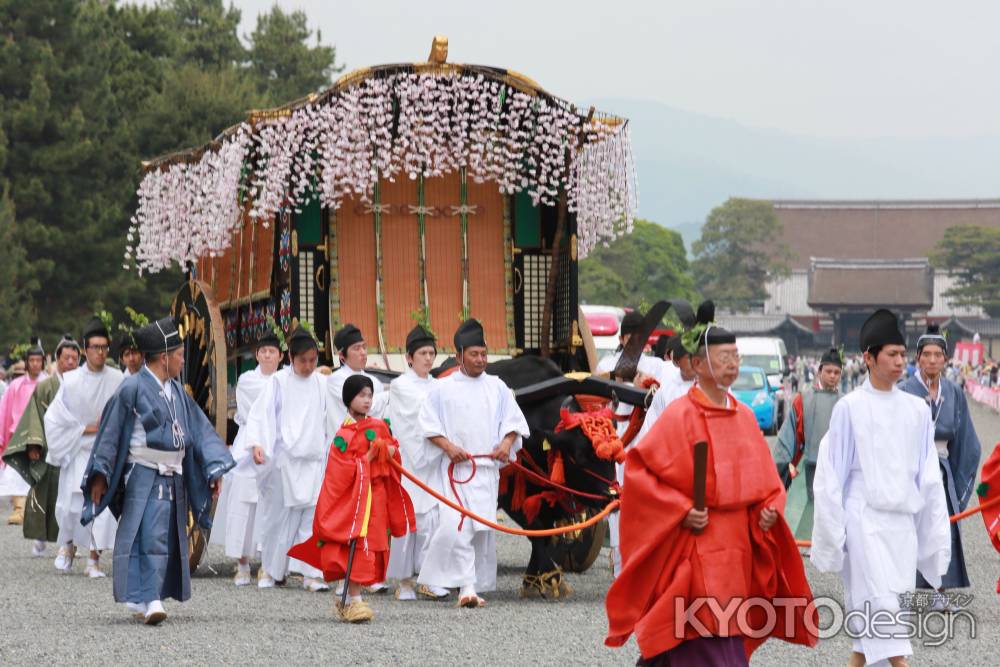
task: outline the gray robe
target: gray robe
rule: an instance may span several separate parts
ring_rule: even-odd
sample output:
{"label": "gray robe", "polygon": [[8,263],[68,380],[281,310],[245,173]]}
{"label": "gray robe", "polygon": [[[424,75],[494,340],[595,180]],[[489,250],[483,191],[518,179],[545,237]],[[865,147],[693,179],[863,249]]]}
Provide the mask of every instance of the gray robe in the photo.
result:
{"label": "gray robe", "polygon": [[[108,506],[119,519],[113,561],[113,584],[115,601],[145,603],[170,597],[182,601],[190,598],[190,577],[187,540],[187,520],[189,508],[197,523],[207,529],[211,528],[210,510],[212,501],[211,483],[234,466],[234,461],[209,420],[177,380],[169,380],[177,419],[184,433],[183,474],[167,474],[131,461],[129,451],[137,416],[145,433],[146,447],[163,452],[177,451],[172,436],[172,421],[161,386],[146,369],[126,379],[104,409],[98,432],[82,485],[85,500],[82,523],[87,524]],[[90,488],[96,474],[104,475],[109,488],[95,509],[90,496]]]}

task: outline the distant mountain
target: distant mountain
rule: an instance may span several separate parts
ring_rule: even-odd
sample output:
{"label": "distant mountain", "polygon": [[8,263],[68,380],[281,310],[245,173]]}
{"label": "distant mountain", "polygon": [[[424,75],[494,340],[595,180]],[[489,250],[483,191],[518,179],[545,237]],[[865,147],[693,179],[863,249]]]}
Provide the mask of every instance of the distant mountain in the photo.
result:
{"label": "distant mountain", "polygon": [[599,109],[629,118],[639,180],[639,215],[682,232],[687,249],[696,238],[708,212],[729,197],[855,199],[992,198],[1000,196],[1000,137],[962,138],[880,138],[874,139],[809,137],[743,125],[735,121],[681,110],[652,101],[605,98],[591,101]]}

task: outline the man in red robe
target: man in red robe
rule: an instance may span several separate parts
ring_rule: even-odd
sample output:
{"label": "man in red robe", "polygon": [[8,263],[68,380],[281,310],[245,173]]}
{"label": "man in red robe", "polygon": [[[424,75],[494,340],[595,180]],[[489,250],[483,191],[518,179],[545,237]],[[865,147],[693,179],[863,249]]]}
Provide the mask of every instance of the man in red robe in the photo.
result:
{"label": "man in red robe", "polygon": [[[817,642],[817,616],[795,540],[782,516],[786,494],[752,412],[727,391],[739,372],[739,358],[733,334],[713,325],[714,306],[708,301],[699,308],[697,324],[684,337],[685,347],[691,352],[698,383],[687,394],[671,403],[646,437],[628,453],[620,514],[622,571],[609,590],[606,603],[609,620],[608,646],[621,646],[635,632],[644,665],[747,665],[751,653],[770,635],[812,647]],[[708,442],[704,509],[694,509],[694,443]],[[772,604],[776,614],[772,624],[764,607]]]}

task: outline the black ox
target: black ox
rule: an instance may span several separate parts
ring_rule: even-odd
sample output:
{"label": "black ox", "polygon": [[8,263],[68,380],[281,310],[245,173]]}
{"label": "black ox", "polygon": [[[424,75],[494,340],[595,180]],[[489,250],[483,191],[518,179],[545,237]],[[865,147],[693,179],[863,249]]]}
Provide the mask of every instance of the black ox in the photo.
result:
{"label": "black ox", "polygon": [[[576,523],[596,513],[616,497],[616,490],[608,485],[615,479],[615,461],[599,458],[590,439],[578,427],[555,432],[564,403],[572,411],[580,407],[563,393],[537,401],[519,400],[520,406],[530,427],[531,435],[524,441],[520,461],[529,467],[537,466],[544,477],[550,476],[549,451],[561,453],[565,475],[565,486],[600,498],[589,498],[558,491],[550,485],[525,475],[522,498],[548,493],[515,509],[515,494],[520,492],[514,478],[516,470],[505,472],[506,482],[502,480],[499,506],[524,529],[538,530]],[[582,571],[591,565],[601,549],[605,533],[604,523],[591,528],[555,537],[531,537],[531,556],[525,571],[521,593],[522,597],[563,598],[572,594],[572,588],[562,577],[563,570]],[[501,378],[513,391],[560,377],[564,374],[552,361],[533,355],[490,363],[486,371]],[[538,511],[529,521],[525,511],[528,506]]]}

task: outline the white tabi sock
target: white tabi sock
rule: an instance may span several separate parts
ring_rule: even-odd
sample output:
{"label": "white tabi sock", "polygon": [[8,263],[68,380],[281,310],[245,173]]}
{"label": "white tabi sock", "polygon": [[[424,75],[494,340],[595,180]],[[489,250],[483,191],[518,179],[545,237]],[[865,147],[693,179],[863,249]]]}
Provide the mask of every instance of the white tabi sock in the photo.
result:
{"label": "white tabi sock", "polygon": [[459,595],[460,598],[471,597],[476,597],[477,594],[473,586],[467,585],[461,588]]}

